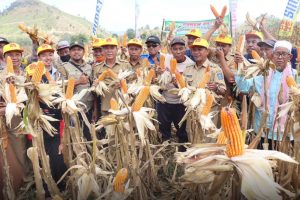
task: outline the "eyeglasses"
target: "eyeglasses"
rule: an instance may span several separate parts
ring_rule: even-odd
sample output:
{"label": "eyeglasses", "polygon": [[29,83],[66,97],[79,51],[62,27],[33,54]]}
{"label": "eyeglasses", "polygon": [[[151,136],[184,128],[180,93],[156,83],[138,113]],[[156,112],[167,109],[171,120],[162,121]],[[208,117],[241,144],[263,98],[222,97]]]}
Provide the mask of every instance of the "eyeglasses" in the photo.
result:
{"label": "eyeglasses", "polygon": [[280,56],[284,58],[285,58],[290,55],[290,53],[284,52],[275,52],[274,51],[273,56],[279,58]]}
{"label": "eyeglasses", "polygon": [[157,44],[147,44],[147,48],[152,48],[150,47],[155,48],[159,45]]}

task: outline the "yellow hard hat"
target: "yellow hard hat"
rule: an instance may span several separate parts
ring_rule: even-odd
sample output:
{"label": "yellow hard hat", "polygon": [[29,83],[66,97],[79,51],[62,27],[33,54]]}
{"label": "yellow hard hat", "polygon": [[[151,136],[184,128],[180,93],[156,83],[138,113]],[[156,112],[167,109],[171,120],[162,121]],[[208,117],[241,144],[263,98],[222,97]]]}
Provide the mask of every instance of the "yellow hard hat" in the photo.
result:
{"label": "yellow hard hat", "polygon": [[37,55],[38,55],[43,52],[48,51],[52,52],[56,51],[52,48],[53,47],[48,44],[42,44],[42,45],[38,47],[37,51]]}
{"label": "yellow hard hat", "polygon": [[201,31],[198,29],[192,29],[184,36],[190,36],[188,35],[194,36],[200,38],[202,35]]}
{"label": "yellow hard hat", "polygon": [[192,47],[195,46],[199,46],[207,48],[209,47],[209,44],[207,40],[205,39],[198,38],[193,42]]}
{"label": "yellow hard hat", "polygon": [[118,44],[117,39],[110,37],[105,39],[104,40],[102,46],[105,46],[109,45],[118,46]]}
{"label": "yellow hard hat", "polygon": [[246,34],[246,40],[247,38],[252,36],[253,37],[257,37],[261,39],[262,40],[263,40],[263,36],[262,32],[257,31],[253,30],[247,33]]}
{"label": "yellow hard hat", "polygon": [[93,49],[98,48],[99,48],[103,45],[104,41],[102,38],[94,38],[93,40],[92,47]]}
{"label": "yellow hard hat", "polygon": [[142,46],[140,47],[144,46],[142,45],[142,41],[136,38],[129,40],[129,43],[128,41],[127,46],[132,45]]}
{"label": "yellow hard hat", "polygon": [[16,51],[23,52],[23,50],[20,46],[19,44],[15,43],[10,43],[8,44],[3,47],[3,54],[8,53],[6,52]]}
{"label": "yellow hard hat", "polygon": [[225,36],[223,36],[219,35],[219,36],[215,38],[215,42],[223,43],[226,44],[230,44],[231,46],[232,42],[232,39],[229,35]]}

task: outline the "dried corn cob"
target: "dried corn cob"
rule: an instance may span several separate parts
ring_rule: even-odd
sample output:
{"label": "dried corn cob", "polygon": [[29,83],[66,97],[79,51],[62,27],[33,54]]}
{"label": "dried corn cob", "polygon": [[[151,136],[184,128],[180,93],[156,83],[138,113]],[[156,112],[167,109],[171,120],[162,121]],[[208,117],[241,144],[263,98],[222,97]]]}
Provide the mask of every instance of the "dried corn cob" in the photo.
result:
{"label": "dried corn cob", "polygon": [[36,84],[39,84],[41,81],[42,77],[44,73],[45,67],[43,62],[42,61],[38,61],[40,62],[37,62],[37,65],[34,71],[32,78],[32,82]]}
{"label": "dried corn cob", "polygon": [[118,106],[119,108],[117,101],[113,98],[111,98],[110,101],[110,109],[113,110],[118,110]]}
{"label": "dried corn cob", "polygon": [[73,97],[75,82],[75,78],[71,77],[68,81],[68,83],[66,93],[66,99],[71,99]]}
{"label": "dried corn cob", "polygon": [[227,10],[227,6],[225,5],[222,9],[220,16],[220,17],[222,20],[225,16]]}
{"label": "dried corn cob", "polygon": [[144,81],[144,85],[147,86],[149,86],[150,85],[155,74],[155,73],[154,69],[150,69]]}
{"label": "dried corn cob", "polygon": [[165,56],[164,55],[160,55],[160,68],[163,70],[165,70]]}
{"label": "dried corn cob", "polygon": [[142,73],[140,69],[141,68],[137,68],[135,72],[138,77],[141,77],[142,75]]}
{"label": "dried corn cob", "polygon": [[186,87],[186,83],[183,76],[178,72],[176,70],[175,75],[176,79],[180,88],[182,88]]}
{"label": "dried corn cob", "polygon": [[127,84],[125,79],[122,79],[120,82],[122,92],[124,93],[122,94],[126,94],[128,91],[128,89]]}
{"label": "dried corn cob", "polygon": [[142,67],[145,68],[149,67],[150,65],[150,64],[147,58],[144,58],[142,62]]}
{"label": "dried corn cob", "polygon": [[220,16],[216,9],[213,5],[210,5],[210,8],[212,12],[216,18],[220,17]]}
{"label": "dried corn cob", "polygon": [[99,74],[98,81],[103,81],[106,77],[108,73],[108,71],[107,70],[103,71],[100,75]]}
{"label": "dried corn cob", "polygon": [[260,60],[261,58],[258,53],[254,50],[251,51],[252,58],[256,60]]}
{"label": "dried corn cob", "polygon": [[11,83],[9,85],[10,96],[11,98],[11,103],[16,103],[17,101],[16,93],[16,89],[14,85]]}
{"label": "dried corn cob", "polygon": [[290,86],[290,88],[293,87],[297,87],[297,84],[294,79],[293,76],[287,76],[286,78],[286,82],[289,88]]}
{"label": "dried corn cob", "polygon": [[237,156],[243,154],[244,150],[243,137],[239,122],[236,113],[235,109],[226,107],[221,109],[221,124],[224,131],[225,135],[228,140],[228,143],[226,147],[226,153],[228,157],[232,157]]}
{"label": "dried corn cob", "polygon": [[111,77],[113,79],[117,79],[118,78],[116,73],[110,69],[107,69],[107,76]]}
{"label": "dried corn cob", "polygon": [[7,56],[6,61],[6,65],[7,73],[12,73],[13,75],[14,71],[12,60],[10,56]]}
{"label": "dried corn cob", "polygon": [[48,82],[52,81],[52,78],[48,70],[46,70],[45,75],[48,81]]}
{"label": "dried corn cob", "polygon": [[128,38],[126,33],[124,33],[123,38],[123,47],[126,47],[127,45],[127,40]]}
{"label": "dried corn cob", "polygon": [[220,144],[227,144],[227,139],[223,130],[222,132],[220,132],[219,136],[218,134],[217,142],[215,143]]}
{"label": "dried corn cob", "polygon": [[202,115],[207,116],[209,113],[211,109],[213,102],[214,99],[212,94],[211,93],[207,93],[206,98],[206,102],[201,114]]}
{"label": "dried corn cob", "polygon": [[132,106],[132,110],[133,112],[138,111],[140,110],[144,103],[147,99],[149,97],[150,91],[150,86],[145,86],[139,93],[134,102]]}
{"label": "dried corn cob", "polygon": [[206,84],[209,82],[210,82],[211,75],[210,68],[210,67],[208,67],[202,79],[198,85],[198,88],[205,88]]}
{"label": "dried corn cob", "polygon": [[241,35],[239,38],[238,42],[236,46],[236,51],[240,53],[243,53],[244,48],[245,44],[245,35]]}
{"label": "dried corn cob", "polygon": [[115,192],[124,193],[125,188],[125,184],[128,178],[128,170],[125,168],[123,168],[119,170],[116,175],[114,182],[114,190]]}
{"label": "dried corn cob", "polygon": [[172,58],[170,61],[170,70],[171,74],[175,74],[175,73],[177,69],[177,62],[175,58]]}

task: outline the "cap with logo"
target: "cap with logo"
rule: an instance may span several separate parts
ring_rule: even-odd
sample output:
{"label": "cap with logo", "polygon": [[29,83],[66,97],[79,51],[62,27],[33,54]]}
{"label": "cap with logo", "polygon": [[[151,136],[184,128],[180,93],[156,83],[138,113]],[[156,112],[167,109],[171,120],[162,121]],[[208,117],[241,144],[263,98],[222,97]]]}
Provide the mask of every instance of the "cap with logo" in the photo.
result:
{"label": "cap with logo", "polygon": [[20,46],[19,44],[15,43],[8,43],[10,44],[6,44],[3,48],[3,54],[7,53],[8,52],[14,51],[23,52],[23,50]]}
{"label": "cap with logo", "polygon": [[205,39],[198,38],[193,42],[192,47],[197,46],[208,48],[209,46],[209,44],[207,40]]}
{"label": "cap with logo", "polygon": [[149,36],[146,40],[145,44],[146,42],[146,44],[149,43],[153,43],[160,44],[161,43],[160,39],[156,36]]}
{"label": "cap with logo", "polygon": [[136,45],[142,47],[143,45],[142,46],[142,41],[136,38],[129,40],[127,44],[127,46],[132,45]]}
{"label": "cap with logo", "polygon": [[52,52],[56,51],[52,48],[53,47],[47,44],[42,44],[42,45],[38,47],[37,51],[37,55],[39,55],[44,52],[48,51]]}
{"label": "cap with logo", "polygon": [[199,38],[203,35],[202,34],[200,30],[198,29],[192,29],[184,36],[193,36]]}
{"label": "cap with logo", "polygon": [[118,46],[118,44],[117,39],[111,37],[107,37],[109,38],[104,39],[102,46],[111,46],[109,45],[114,46]]}

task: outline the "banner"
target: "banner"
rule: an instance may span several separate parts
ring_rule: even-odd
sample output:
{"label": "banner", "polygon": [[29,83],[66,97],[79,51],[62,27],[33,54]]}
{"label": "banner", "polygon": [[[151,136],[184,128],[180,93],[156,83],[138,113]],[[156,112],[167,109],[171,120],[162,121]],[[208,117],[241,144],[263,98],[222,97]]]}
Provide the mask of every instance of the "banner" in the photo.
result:
{"label": "banner", "polygon": [[[208,19],[210,20],[192,21],[175,21],[175,35],[178,36],[184,36],[189,30],[194,29],[200,29],[202,33],[205,33],[213,26],[215,19]],[[170,30],[169,28],[173,21],[167,20],[165,20],[163,26],[163,32],[167,32]],[[224,23],[225,23],[227,27],[229,32],[228,34],[230,34],[231,30],[230,20],[230,16],[228,15],[227,14],[224,18]],[[219,32],[218,30],[212,35],[216,36],[220,33]]]}
{"label": "banner", "polygon": [[281,21],[279,31],[279,36],[281,36],[288,37],[292,35],[294,27],[294,25],[297,19],[297,17],[299,10],[299,6],[300,0],[288,0],[288,1],[287,5],[285,9],[283,18]]}
{"label": "banner", "polygon": [[230,0],[229,3],[230,12],[231,20],[231,27],[232,37],[235,38],[235,36],[237,29],[237,2],[238,4],[237,0]]}
{"label": "banner", "polygon": [[96,11],[94,19],[94,21],[92,29],[93,36],[96,36],[97,29],[99,21],[99,17],[101,9],[102,9],[103,1],[101,0],[97,0],[96,7]]}

